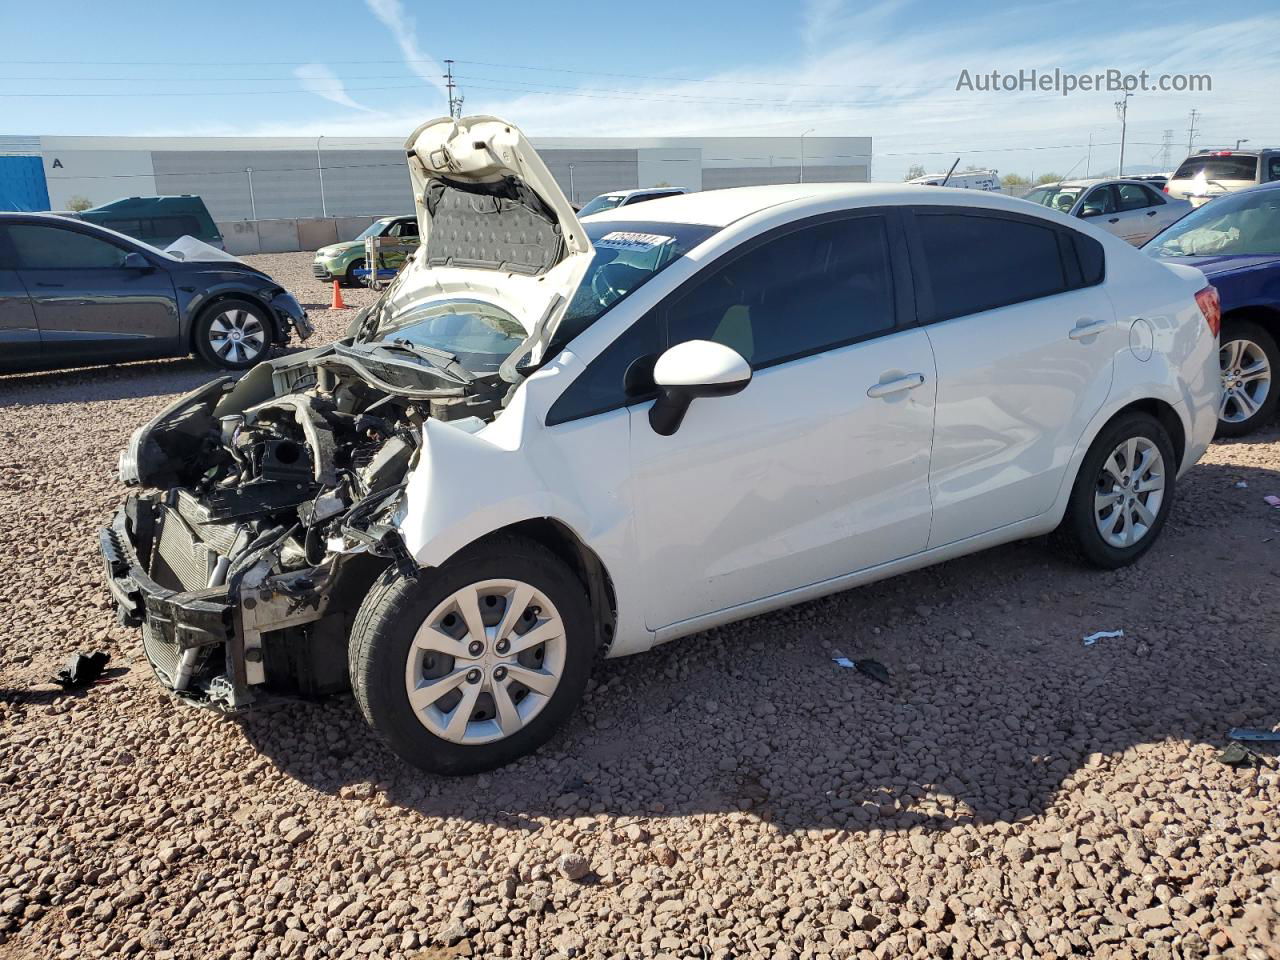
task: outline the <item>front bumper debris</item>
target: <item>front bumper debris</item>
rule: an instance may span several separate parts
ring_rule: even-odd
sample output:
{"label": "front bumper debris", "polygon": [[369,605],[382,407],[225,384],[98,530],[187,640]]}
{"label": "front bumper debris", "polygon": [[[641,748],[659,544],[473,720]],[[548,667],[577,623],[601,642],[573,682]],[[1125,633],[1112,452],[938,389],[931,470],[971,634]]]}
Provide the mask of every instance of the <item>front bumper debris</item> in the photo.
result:
{"label": "front bumper debris", "polygon": [[[117,511],[110,525],[98,531],[106,584],[121,624],[141,628],[143,650],[158,679],[169,691],[186,700],[226,712],[239,712],[261,701],[266,691],[268,655],[264,647],[264,634],[319,622],[327,616],[333,568],[317,567],[270,576],[266,563],[259,563],[231,578],[227,584],[199,589],[173,589],[158,583],[149,570],[156,570],[160,539],[142,530],[157,521],[150,513],[164,513],[165,505],[135,496]],[[140,557],[139,540],[145,543]]]}

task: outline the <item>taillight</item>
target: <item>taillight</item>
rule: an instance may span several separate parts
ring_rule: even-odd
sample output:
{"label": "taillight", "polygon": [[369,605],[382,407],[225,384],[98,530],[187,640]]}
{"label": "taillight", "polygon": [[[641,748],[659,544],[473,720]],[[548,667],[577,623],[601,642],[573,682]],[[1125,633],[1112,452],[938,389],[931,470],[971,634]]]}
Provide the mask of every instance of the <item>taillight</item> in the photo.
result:
{"label": "taillight", "polygon": [[1221,313],[1220,298],[1216,287],[1209,285],[1196,293],[1195,298],[1198,306],[1208,326],[1215,337],[1219,335],[1221,323]]}
{"label": "taillight", "polygon": [[1162,191],[1167,194],[1170,192],[1167,184],[1163,187],[1162,186]]}

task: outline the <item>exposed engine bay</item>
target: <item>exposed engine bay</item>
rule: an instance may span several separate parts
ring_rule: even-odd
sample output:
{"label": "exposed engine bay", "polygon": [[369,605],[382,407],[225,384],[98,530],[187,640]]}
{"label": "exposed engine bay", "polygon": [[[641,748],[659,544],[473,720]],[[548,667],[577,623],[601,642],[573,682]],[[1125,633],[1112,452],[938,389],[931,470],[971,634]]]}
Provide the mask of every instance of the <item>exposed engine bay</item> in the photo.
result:
{"label": "exposed engine bay", "polygon": [[497,415],[511,386],[497,374],[475,375],[447,354],[405,342],[340,343],[257,366],[236,384],[224,377],[186,395],[136,432],[120,460],[120,476],[127,485],[152,490],[131,496],[101,538],[109,584],[123,622],[142,626],[146,654],[165,686],[182,696],[227,710],[243,709],[266,692],[312,696],[346,689],[346,641],[355,613],[374,579],[394,563],[408,577],[418,572],[392,520],[421,447],[422,425],[429,418],[453,421],[458,428],[478,430]]}

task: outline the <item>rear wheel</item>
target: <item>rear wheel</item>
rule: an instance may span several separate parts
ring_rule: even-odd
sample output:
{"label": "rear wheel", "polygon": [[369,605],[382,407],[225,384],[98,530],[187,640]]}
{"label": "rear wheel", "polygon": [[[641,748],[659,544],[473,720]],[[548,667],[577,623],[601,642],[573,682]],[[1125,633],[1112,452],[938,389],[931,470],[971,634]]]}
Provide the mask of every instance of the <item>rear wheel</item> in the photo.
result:
{"label": "rear wheel", "polygon": [[272,340],[272,328],[266,314],[260,306],[243,299],[226,299],[214,304],[202,313],[197,323],[194,335],[195,347],[200,356],[208,362],[223,369],[242,370],[251,367],[266,356]]}
{"label": "rear wheel", "polygon": [[352,684],[357,702],[368,723],[400,757],[425,771],[450,774],[474,773],[500,766],[532,751],[546,741],[578,705],[595,657],[592,623],[585,587],[558,557],[536,543],[512,537],[469,549],[439,569],[422,571],[414,581],[389,572],[364,601],[352,630],[349,653]]}
{"label": "rear wheel", "polygon": [[1064,520],[1064,529],[1087,562],[1111,570],[1134,562],[1153,545],[1166,520],[1173,499],[1176,467],[1173,445],[1163,426],[1151,415],[1136,412],[1122,417],[1104,429],[1087,452],[1078,474]]}
{"label": "rear wheel", "polygon": [[1280,365],[1280,350],[1270,332],[1251,320],[1227,320],[1221,332],[1219,357],[1223,391],[1219,411],[1218,436],[1233,437],[1245,435],[1266,424],[1274,417],[1280,395],[1273,380]]}

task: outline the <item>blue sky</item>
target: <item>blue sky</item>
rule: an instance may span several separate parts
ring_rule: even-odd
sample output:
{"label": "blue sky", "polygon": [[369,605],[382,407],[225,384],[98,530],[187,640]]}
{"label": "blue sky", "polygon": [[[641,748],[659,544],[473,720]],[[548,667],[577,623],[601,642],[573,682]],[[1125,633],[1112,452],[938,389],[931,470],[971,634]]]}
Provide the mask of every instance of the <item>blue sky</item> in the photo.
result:
{"label": "blue sky", "polygon": [[11,40],[0,55],[0,134],[104,134],[403,136],[424,119],[446,112],[440,60],[454,58],[469,113],[498,113],[533,136],[658,134],[818,136],[868,135],[874,138],[873,178],[898,180],[912,163],[940,171],[953,161],[1023,173],[1102,171],[1115,165],[1119,132],[1112,93],[979,93],[955,89],[961,72],[1037,70],[1209,73],[1211,93],[1137,93],[1130,103],[1126,167],[1160,165],[1164,130],[1172,130],[1174,164],[1186,150],[1189,111],[1199,111],[1197,146],[1233,144],[1237,138],[1280,146],[1279,68],[1280,20],[1274,4],[1235,3],[1221,9],[1199,2],[991,4],[924,0],[762,2],[721,0],[608,5],[594,2],[447,4],[414,0],[227,0],[218,4],[63,0],[50,7],[15,0],[0,7],[0,35]]}

